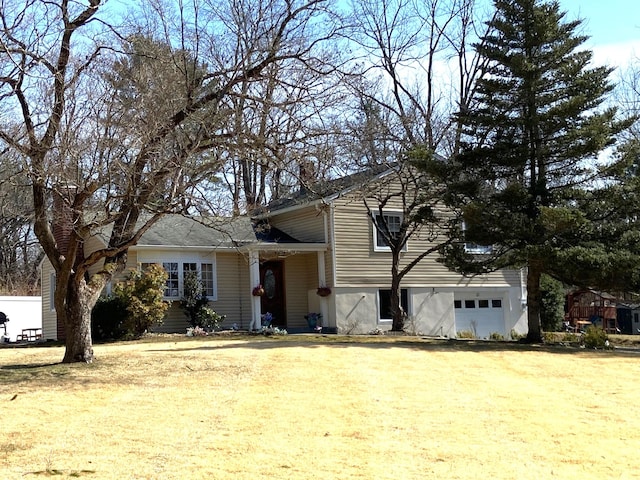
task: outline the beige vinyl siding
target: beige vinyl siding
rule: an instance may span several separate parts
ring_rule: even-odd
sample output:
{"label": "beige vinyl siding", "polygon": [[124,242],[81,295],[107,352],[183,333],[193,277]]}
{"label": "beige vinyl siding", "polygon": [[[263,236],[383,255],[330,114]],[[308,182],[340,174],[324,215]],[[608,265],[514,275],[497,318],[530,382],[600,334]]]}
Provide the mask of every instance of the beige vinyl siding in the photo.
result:
{"label": "beige vinyl siding", "polygon": [[[244,255],[234,251],[226,252],[194,251],[194,255],[200,258],[203,262],[207,262],[207,255],[215,256],[215,278],[217,293],[217,301],[210,301],[210,305],[217,313],[227,316],[223,325],[229,327],[235,323],[240,328],[248,328],[251,317],[251,296],[250,291],[248,258]],[[50,310],[50,273],[54,271],[49,261],[44,259],[42,269],[42,303],[43,333],[45,338],[56,339],[56,312]],[[155,257],[160,261],[170,261],[174,251],[177,256],[183,253],[177,250],[163,249],[146,249],[142,252],[133,247],[130,251],[125,269],[114,278],[112,283],[124,280],[132,269],[136,269],[141,261]],[[184,332],[189,325],[188,320],[178,302],[172,302],[162,325],[155,326],[152,331],[161,332]],[[86,251],[93,251],[101,246],[100,242],[91,240],[86,243]],[[90,268],[90,272],[95,273],[104,262]],[[298,290],[295,285],[290,288],[294,293]],[[304,296],[306,300],[306,291]]]}
{"label": "beige vinyl siding", "polygon": [[[84,243],[84,249],[85,255],[92,253],[104,247],[104,245],[99,238],[94,236],[87,239]],[[92,275],[101,269],[104,265],[104,259],[102,259],[90,267],[89,268],[89,274]]]}
{"label": "beige vinyl siding", "polygon": [[251,304],[252,300],[250,283],[248,258],[240,253],[231,252],[217,254],[216,269],[218,292],[217,301],[210,303],[212,308],[221,315],[226,315],[225,326],[236,324],[240,328],[248,328],[251,318]]}
{"label": "beige vinyl siding", "polygon": [[172,302],[163,320],[162,324],[152,326],[150,330],[155,333],[186,333],[186,330],[190,325],[184,312],[180,307],[178,302]]}
{"label": "beige vinyl siding", "polygon": [[50,295],[51,289],[51,275],[54,271],[49,259],[45,258],[42,264],[41,275],[42,303],[42,318],[43,338],[47,340],[57,340],[57,325],[56,312],[51,308],[53,300]]}
{"label": "beige vinyl siding", "polygon": [[309,291],[315,291],[317,288],[317,257],[316,253],[291,256],[286,259],[284,269],[285,281],[287,320],[287,327],[306,327],[306,321],[304,317],[310,310],[308,303]]}
{"label": "beige vinyl siding", "polygon": [[325,242],[324,212],[313,207],[309,207],[298,210],[279,214],[271,218],[270,223],[275,227],[281,230],[296,239],[302,242]]}
{"label": "beige vinyl siding", "polygon": [[[336,286],[363,286],[379,284],[389,284],[391,279],[391,252],[374,251],[373,226],[362,200],[342,199],[336,201],[334,215],[336,271]],[[437,261],[437,252],[426,257],[411,270],[404,279],[402,284],[405,289],[414,286],[500,286],[519,282],[518,271],[502,271],[472,278],[466,278],[454,272],[449,271],[446,267]],[[409,238],[407,251],[402,254],[401,267],[405,265],[421,252],[434,245],[423,234]],[[384,210],[401,213],[401,208],[391,204]]]}
{"label": "beige vinyl siding", "polygon": [[[210,307],[214,309],[217,313],[226,316],[223,326],[228,327],[235,324],[240,328],[248,328],[251,317],[251,298],[249,280],[249,269],[247,257],[237,252],[217,252],[215,256],[215,270],[214,274],[216,283],[217,299],[209,302]],[[188,319],[180,307],[179,302],[173,301],[162,325],[154,326],[153,331],[158,332],[184,332],[189,325]],[[171,256],[169,251],[158,250],[155,254],[169,261]],[[154,256],[152,252],[144,252],[146,257]],[[200,257],[205,261],[207,257]]]}
{"label": "beige vinyl siding", "polygon": [[335,252],[333,243],[335,236],[334,213],[333,206],[327,210],[327,251],[324,252],[325,274],[326,284],[329,286],[336,286],[336,277],[334,269],[334,261],[335,257],[334,252]]}
{"label": "beige vinyl siding", "polygon": [[117,275],[116,280],[120,280],[124,278],[128,275],[131,270],[139,269],[139,263],[137,255],[133,249],[128,255],[126,264],[124,270]]}
{"label": "beige vinyl siding", "polygon": [[[209,304],[217,313],[227,316],[224,323],[224,327],[230,327],[235,324],[242,329],[248,328],[251,317],[251,288],[249,282],[249,267],[247,258],[241,254],[231,253],[218,253],[216,257],[218,290],[218,300]],[[317,257],[315,253],[288,256],[284,261],[284,275],[287,316],[287,327],[306,327],[306,321],[304,317],[309,311],[308,298],[310,292],[314,292],[317,287]],[[179,302],[173,302],[162,325],[152,328],[156,332],[183,332],[189,326],[188,321],[182,310],[179,306]]]}
{"label": "beige vinyl siding", "polygon": [[327,286],[332,286],[336,284],[335,279],[333,267],[333,251],[332,246],[329,246],[328,252],[324,252],[325,262],[325,277]]}

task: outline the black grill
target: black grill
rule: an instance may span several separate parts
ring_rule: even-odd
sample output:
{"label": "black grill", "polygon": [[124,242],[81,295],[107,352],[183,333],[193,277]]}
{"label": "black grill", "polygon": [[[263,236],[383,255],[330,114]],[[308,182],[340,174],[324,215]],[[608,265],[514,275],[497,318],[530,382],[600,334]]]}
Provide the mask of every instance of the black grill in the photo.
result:
{"label": "black grill", "polygon": [[1,312],[0,313],[0,326],[2,326],[4,331],[4,336],[3,340],[7,342],[8,342],[7,331],[6,322],[10,321],[9,320],[9,319],[5,313]]}

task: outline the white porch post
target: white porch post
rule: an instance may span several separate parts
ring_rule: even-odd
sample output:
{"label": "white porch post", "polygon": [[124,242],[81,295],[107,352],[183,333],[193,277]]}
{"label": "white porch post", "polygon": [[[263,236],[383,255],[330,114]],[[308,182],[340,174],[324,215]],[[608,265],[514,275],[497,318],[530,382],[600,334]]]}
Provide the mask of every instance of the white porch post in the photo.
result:
{"label": "white porch post", "polygon": [[[250,287],[252,291],[260,282],[259,261],[259,253],[252,250],[249,254],[250,278]],[[252,319],[249,326],[249,330],[259,330],[261,327],[261,306],[260,297],[252,295],[251,310]]]}
{"label": "white porch post", "polygon": [[[326,286],[325,263],[325,259],[324,252],[320,251],[317,254],[318,282],[318,286]],[[328,326],[328,315],[329,311],[328,304],[328,297],[319,297],[320,311],[322,315],[322,326]]]}

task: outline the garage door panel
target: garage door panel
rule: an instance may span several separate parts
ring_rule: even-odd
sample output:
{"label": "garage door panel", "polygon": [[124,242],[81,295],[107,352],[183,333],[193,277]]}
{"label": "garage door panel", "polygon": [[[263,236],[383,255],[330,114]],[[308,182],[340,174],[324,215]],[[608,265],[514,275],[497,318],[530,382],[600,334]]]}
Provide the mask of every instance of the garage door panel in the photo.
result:
{"label": "garage door panel", "polygon": [[501,299],[489,298],[477,298],[473,299],[461,299],[455,301],[455,309],[456,331],[462,331],[467,330],[475,333],[478,338],[488,338],[491,333],[499,333],[502,335],[506,335],[504,323],[504,314]]}

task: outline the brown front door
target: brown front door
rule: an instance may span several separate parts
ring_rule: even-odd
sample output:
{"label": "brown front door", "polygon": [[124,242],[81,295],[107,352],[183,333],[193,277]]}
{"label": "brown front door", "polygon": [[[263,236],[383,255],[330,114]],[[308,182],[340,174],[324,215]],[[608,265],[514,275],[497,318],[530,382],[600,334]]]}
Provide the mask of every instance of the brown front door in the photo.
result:
{"label": "brown front door", "polygon": [[273,317],[272,325],[280,327],[286,327],[286,312],[284,282],[284,266],[283,261],[267,261],[260,265],[260,273],[261,283],[264,287],[265,293],[261,298],[261,310],[263,314],[267,312],[271,313]]}

